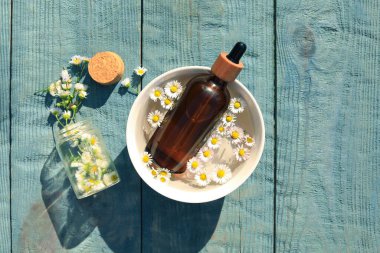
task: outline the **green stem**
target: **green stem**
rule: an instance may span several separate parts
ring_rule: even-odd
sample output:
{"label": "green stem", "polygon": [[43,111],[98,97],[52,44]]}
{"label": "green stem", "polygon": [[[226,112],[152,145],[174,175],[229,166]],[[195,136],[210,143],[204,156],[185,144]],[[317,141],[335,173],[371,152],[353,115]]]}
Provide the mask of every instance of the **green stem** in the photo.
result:
{"label": "green stem", "polygon": [[63,127],[64,127],[64,126],[56,114],[55,116],[59,124]]}
{"label": "green stem", "polygon": [[85,66],[85,64],[82,64],[81,72],[77,79],[77,83],[81,80],[82,76]]}

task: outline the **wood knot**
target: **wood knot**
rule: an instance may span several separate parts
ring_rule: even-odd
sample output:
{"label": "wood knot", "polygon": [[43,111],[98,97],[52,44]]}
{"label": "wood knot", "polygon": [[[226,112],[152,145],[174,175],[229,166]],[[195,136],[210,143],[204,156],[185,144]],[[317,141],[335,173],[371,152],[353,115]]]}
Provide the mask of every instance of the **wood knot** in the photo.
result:
{"label": "wood knot", "polygon": [[294,32],[293,33],[293,38],[299,54],[303,57],[308,58],[312,57],[314,55],[316,50],[314,33],[313,32],[311,28],[304,25],[300,26],[300,27],[296,28]]}

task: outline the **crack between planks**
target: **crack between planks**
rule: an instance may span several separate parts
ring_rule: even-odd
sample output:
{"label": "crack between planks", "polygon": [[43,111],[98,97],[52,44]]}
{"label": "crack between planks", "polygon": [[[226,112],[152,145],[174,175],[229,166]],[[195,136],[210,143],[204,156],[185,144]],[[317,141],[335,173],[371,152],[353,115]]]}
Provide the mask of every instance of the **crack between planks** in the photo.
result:
{"label": "crack between planks", "polygon": [[277,24],[277,0],[273,0],[273,27],[274,45],[273,49],[274,67],[273,71],[274,77],[273,86],[274,84],[274,110],[273,114],[274,120],[274,154],[273,163],[274,170],[273,174],[274,178],[273,183],[274,181],[273,192],[274,190],[273,201],[273,252],[276,253],[276,249],[277,231],[276,225],[277,219],[276,220],[277,200],[277,146],[278,138],[277,140],[278,135],[277,126],[277,101],[278,97],[277,86],[277,28],[276,30]]}
{"label": "crack between planks", "polygon": [[10,3],[10,30],[9,63],[9,115],[9,167],[8,169],[9,173],[9,211],[10,219],[9,217],[10,227],[10,249],[12,253],[13,251],[13,241],[12,236],[13,232],[12,225],[12,182],[11,178],[12,158],[12,95],[11,83],[12,81],[12,46],[13,26],[12,22],[13,18],[13,0],[11,0]]}
{"label": "crack between planks", "polygon": [[[140,214],[141,212],[140,221],[140,249],[141,253],[143,252],[143,226],[143,183],[141,177],[140,179]],[[140,66],[143,67],[143,25],[144,21],[143,17],[144,17],[143,13],[144,5],[144,0],[141,0],[140,13]],[[143,85],[143,79],[141,76],[141,79],[138,90],[142,91]]]}

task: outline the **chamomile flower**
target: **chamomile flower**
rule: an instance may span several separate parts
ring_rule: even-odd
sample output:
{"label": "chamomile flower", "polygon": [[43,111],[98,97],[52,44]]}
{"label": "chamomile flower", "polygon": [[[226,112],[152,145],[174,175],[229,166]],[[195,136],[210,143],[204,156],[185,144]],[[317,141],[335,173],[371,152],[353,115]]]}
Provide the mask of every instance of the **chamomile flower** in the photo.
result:
{"label": "chamomile flower", "polygon": [[77,91],[86,91],[88,87],[88,86],[81,83],[77,83],[74,85],[74,89]]}
{"label": "chamomile flower", "polygon": [[208,139],[208,140],[207,144],[209,148],[214,149],[216,149],[220,147],[221,139],[218,135],[214,134]]}
{"label": "chamomile flower", "polygon": [[95,163],[96,163],[97,166],[103,169],[107,169],[109,165],[109,162],[107,160],[101,159],[97,159]]}
{"label": "chamomile flower", "polygon": [[58,91],[56,83],[54,83],[54,82],[50,84],[48,88],[49,94],[54,97],[58,95]]}
{"label": "chamomile flower", "polygon": [[93,146],[97,145],[98,143],[98,138],[94,135],[90,135],[90,136],[87,140],[90,145]]}
{"label": "chamomile flower", "polygon": [[168,177],[160,175],[158,175],[157,178],[157,180],[164,184],[168,183],[170,179]]}
{"label": "chamomile flower", "polygon": [[138,67],[135,69],[134,70],[135,74],[139,76],[143,76],[147,71],[148,70],[144,67],[138,66],[140,67]]}
{"label": "chamomile flower", "polygon": [[69,74],[67,69],[63,69],[61,73],[61,77],[63,82],[69,82],[71,81],[71,77],[70,74]]}
{"label": "chamomile flower", "polygon": [[72,84],[70,83],[62,83],[62,85],[61,85],[64,90],[70,90],[72,86]]}
{"label": "chamomile flower", "polygon": [[150,173],[155,179],[158,175],[158,170],[154,169],[156,168],[151,168],[150,171]]}
{"label": "chamomile flower", "polygon": [[106,174],[104,174],[103,179],[104,184],[107,186],[117,183],[120,179],[118,173],[115,171],[111,172]]}
{"label": "chamomile flower", "polygon": [[75,173],[75,178],[77,182],[83,182],[85,178],[85,171],[81,170],[77,170]]}
{"label": "chamomile flower", "polygon": [[65,110],[62,115],[63,119],[67,120],[71,118],[71,111],[69,111]]}
{"label": "chamomile flower", "polygon": [[234,149],[234,153],[237,160],[240,161],[244,161],[248,159],[249,157],[249,150],[242,145],[239,145],[238,147]]}
{"label": "chamomile flower", "polygon": [[229,129],[229,137],[232,143],[235,144],[239,144],[242,140],[244,137],[244,133],[242,129],[238,127],[234,126]]}
{"label": "chamomile flower", "polygon": [[183,89],[181,83],[176,80],[168,82],[165,86],[165,92],[168,97],[173,98],[177,98],[181,94]]}
{"label": "chamomile flower", "polygon": [[151,154],[147,153],[149,152],[144,152],[141,159],[145,166],[147,166],[147,167],[152,164],[152,158]]}
{"label": "chamomile flower", "polygon": [[54,107],[49,110],[51,114],[55,116],[59,116],[62,112],[62,110],[60,108]]}
{"label": "chamomile flower", "polygon": [[212,180],[216,183],[220,184],[224,184],[225,183],[230,179],[231,179],[232,175],[230,168],[228,167],[224,164],[217,164],[211,175]]}
{"label": "chamomile flower", "polygon": [[195,174],[194,178],[197,185],[203,187],[207,185],[211,182],[211,178],[210,177],[205,170],[200,170]]}
{"label": "chamomile flower", "polygon": [[158,100],[161,100],[164,94],[164,90],[160,87],[157,87],[153,88],[150,94],[150,98],[155,102]]}
{"label": "chamomile flower", "polygon": [[171,110],[173,107],[174,103],[173,99],[170,98],[166,96],[163,96],[161,99],[161,105],[164,109]]}
{"label": "chamomile flower", "polygon": [[68,90],[61,90],[59,91],[58,92],[58,96],[63,99],[64,99],[70,96],[71,94],[72,93]]}
{"label": "chamomile flower", "polygon": [[202,163],[199,158],[195,157],[192,158],[187,162],[186,167],[187,165],[187,170],[191,172],[191,173],[195,173],[201,169],[202,169],[203,166]]}
{"label": "chamomile flower", "polygon": [[233,113],[240,113],[244,111],[245,106],[245,102],[240,98],[232,98],[229,105],[229,110]]}
{"label": "chamomile flower", "polygon": [[101,168],[99,166],[95,165],[91,165],[89,169],[89,175],[94,178],[98,178],[98,177],[101,173]]}
{"label": "chamomile flower", "polygon": [[198,153],[198,155],[199,159],[200,159],[204,162],[208,162],[213,157],[214,153],[209,147],[205,146],[206,147],[201,148]]}
{"label": "chamomile flower", "polygon": [[92,189],[93,191],[97,191],[101,190],[105,188],[105,185],[102,180],[91,180],[90,178],[92,185]]}
{"label": "chamomile flower", "polygon": [[88,57],[82,56],[81,59],[82,57],[82,61],[87,62],[89,62],[90,58]]}
{"label": "chamomile flower", "polygon": [[88,142],[89,140],[89,139],[93,136],[87,133],[83,133],[81,136],[81,141]]}
{"label": "chamomile flower", "polygon": [[255,139],[249,135],[247,133],[244,137],[245,145],[247,145],[249,147],[253,147],[255,144]]}
{"label": "chamomile flower", "polygon": [[217,133],[222,136],[225,136],[227,133],[227,127],[228,126],[224,125],[224,123],[222,123],[218,125],[216,129]]}
{"label": "chamomile flower", "polygon": [[223,123],[227,126],[232,126],[233,124],[236,120],[236,119],[235,115],[230,112],[226,112],[222,117],[222,119]]}
{"label": "chamomile flower", "polygon": [[129,88],[131,85],[131,79],[129,78],[125,78],[125,79],[121,81],[121,87]]}
{"label": "chamomile flower", "polygon": [[86,91],[82,90],[78,92],[78,97],[82,99],[85,99],[87,97],[88,93]]}
{"label": "chamomile flower", "polygon": [[167,177],[165,178],[169,179],[171,178],[171,174],[169,170],[165,168],[161,168],[158,172],[158,176],[161,177]]}
{"label": "chamomile flower", "polygon": [[70,64],[75,65],[80,65],[82,62],[82,57],[78,55],[73,55],[75,56],[72,56],[70,61],[69,62]]}
{"label": "chamomile flower", "polygon": [[155,112],[150,112],[148,115],[147,119],[150,125],[154,128],[159,127],[161,125],[162,121],[164,118],[164,114],[157,110],[153,111]]}
{"label": "chamomile flower", "polygon": [[81,159],[82,163],[87,164],[85,163],[90,163],[92,159],[92,156],[90,152],[86,151],[81,154]]}

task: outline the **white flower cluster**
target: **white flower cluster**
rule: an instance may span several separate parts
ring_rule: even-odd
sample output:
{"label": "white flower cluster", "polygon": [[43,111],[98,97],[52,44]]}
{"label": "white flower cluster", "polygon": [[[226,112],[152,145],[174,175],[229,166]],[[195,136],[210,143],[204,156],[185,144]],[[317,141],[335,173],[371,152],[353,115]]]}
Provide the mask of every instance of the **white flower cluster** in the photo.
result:
{"label": "white flower cluster", "polygon": [[[187,162],[186,167],[187,171],[192,175],[193,181],[197,186],[204,187],[212,183],[223,184],[232,178],[232,171],[228,164],[215,163],[219,157],[215,157],[224,140],[226,139],[233,149],[234,157],[239,163],[248,159],[250,154],[250,150],[255,144],[255,140],[242,129],[236,125],[238,116],[244,111],[246,104],[242,98],[231,98],[227,112],[224,113],[219,122],[204,145],[199,151],[196,156],[192,158]],[[159,102],[164,110],[171,110],[183,91],[183,87],[179,81],[170,81],[163,87],[154,87],[150,93],[150,98],[155,102]],[[147,119],[151,127],[156,128],[160,126],[166,114],[158,110],[154,110],[148,114]],[[144,164],[150,168],[154,177],[160,177],[160,171],[149,167],[152,162],[152,156],[145,151],[142,159]],[[169,171],[165,169],[163,171]]]}
{"label": "white flower cluster", "polygon": [[70,136],[70,145],[72,149],[76,148],[78,150],[75,157],[72,153],[70,168],[75,176],[74,180],[77,188],[82,195],[90,195],[116,183],[120,181],[117,171],[110,167],[110,159],[103,151],[102,146],[99,145],[99,141],[96,135],[88,133],[83,133],[79,138],[72,137],[78,133],[78,129],[70,129],[70,125],[66,125],[64,136]]}
{"label": "white flower cluster", "polygon": [[149,169],[151,174],[155,179],[161,183],[167,183],[170,181],[171,175],[170,171],[168,169],[164,168],[155,168],[152,166],[152,156],[148,152],[144,152],[141,159],[145,167]]}
{"label": "white flower cluster", "polygon": [[89,58],[77,55],[74,55],[69,62],[71,66],[69,69],[62,69],[59,80],[50,84],[44,91],[48,92],[55,100],[55,105],[50,110],[51,114],[56,118],[61,126],[65,125],[60,121],[61,116],[64,121],[65,119],[65,124],[67,124],[72,120],[73,120],[79,107],[84,99],[86,99],[88,95],[87,90],[88,86],[79,82],[85,73],[85,68],[86,70]]}
{"label": "white flower cluster", "polygon": [[[150,98],[155,102],[159,101],[161,105],[164,110],[171,110],[176,102],[179,98],[182,93],[183,88],[180,82],[176,80],[167,82],[164,88],[158,87],[153,88],[150,94]],[[160,110],[156,110],[149,113],[147,119],[150,125],[154,128],[160,127],[165,115],[164,113],[159,111]]]}

